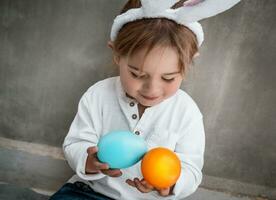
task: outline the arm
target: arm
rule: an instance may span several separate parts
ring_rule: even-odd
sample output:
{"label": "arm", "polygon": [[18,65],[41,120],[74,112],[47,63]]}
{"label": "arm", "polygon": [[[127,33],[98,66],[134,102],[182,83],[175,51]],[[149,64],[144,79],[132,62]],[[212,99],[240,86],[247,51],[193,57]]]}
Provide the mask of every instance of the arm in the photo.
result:
{"label": "arm", "polygon": [[[91,175],[93,174],[86,175],[85,171],[86,161],[88,156],[87,149],[92,146],[96,146],[98,142],[99,137],[100,137],[99,133],[101,132],[101,117],[99,107],[96,102],[91,103],[88,100],[89,97],[87,92],[82,97],[79,103],[78,107],[78,111],[71,125],[68,133],[64,141],[63,146],[64,155],[70,166],[76,173],[80,177],[87,180],[93,180],[98,179],[104,177],[104,175],[99,173]],[[93,111],[93,116],[91,115],[89,111]],[[95,97],[95,101],[97,100]]]}
{"label": "arm", "polygon": [[165,197],[166,200],[167,195],[170,199],[173,196],[179,198],[183,198],[188,196],[194,192],[197,188],[201,182],[202,178],[203,157],[204,153],[205,143],[205,135],[203,123],[202,116],[200,118],[192,121],[189,126],[185,128],[183,127],[179,130],[184,130],[183,134],[178,141],[176,145],[175,152],[180,159],[181,163],[181,174],[176,184],[169,188],[165,188],[162,190],[158,190],[149,184],[143,179],[139,180],[137,177],[133,180],[125,180],[130,186],[135,187],[141,192],[144,193],[150,192],[156,189],[160,196]]}
{"label": "arm", "polygon": [[175,185],[173,190],[173,194],[179,198],[185,198],[191,194],[197,189],[200,184],[202,180],[202,173],[201,171],[203,167],[204,160],[205,138],[205,134],[202,116],[201,118],[194,121],[190,125],[183,134],[177,143],[175,151],[181,160],[182,168],[180,177]]}

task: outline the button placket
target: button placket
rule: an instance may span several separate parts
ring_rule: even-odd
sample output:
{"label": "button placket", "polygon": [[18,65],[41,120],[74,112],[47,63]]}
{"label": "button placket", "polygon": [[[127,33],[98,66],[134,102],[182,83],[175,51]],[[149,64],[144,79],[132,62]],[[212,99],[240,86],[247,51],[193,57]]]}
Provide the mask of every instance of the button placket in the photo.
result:
{"label": "button placket", "polygon": [[143,137],[143,132],[141,128],[139,127],[141,126],[137,126],[133,129],[133,133],[138,136]]}
{"label": "button placket", "polygon": [[135,119],[133,120],[137,119],[138,115],[137,117],[137,114],[133,114],[132,117],[132,119]]}
{"label": "button placket", "polygon": [[134,133],[137,135],[140,135],[140,131],[136,130]]}
{"label": "button placket", "polygon": [[[133,101],[131,101],[127,104],[131,107],[134,107],[135,106],[135,102]],[[134,114],[131,115],[132,120],[133,119],[137,119],[138,117],[138,115],[134,113]],[[131,108],[131,110],[132,110],[132,109]]]}
{"label": "button placket", "polygon": [[[130,103],[129,101],[129,106],[132,107],[131,111],[133,109],[133,111],[137,111],[134,109],[132,108],[134,108],[135,104],[134,100],[133,102],[132,100]],[[138,115],[134,113],[134,114],[131,115],[131,117],[134,121],[135,120],[138,118]]]}

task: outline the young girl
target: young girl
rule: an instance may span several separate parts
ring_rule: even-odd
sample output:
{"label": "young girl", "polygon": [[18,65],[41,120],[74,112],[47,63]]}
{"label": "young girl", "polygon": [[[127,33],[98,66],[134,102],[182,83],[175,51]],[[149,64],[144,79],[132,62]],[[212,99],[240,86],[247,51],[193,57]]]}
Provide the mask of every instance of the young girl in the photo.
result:
{"label": "young girl", "polygon": [[[239,1],[228,0],[218,6],[211,0],[191,0],[187,1],[167,0],[129,0],[124,7],[120,15],[114,20],[109,45],[113,51],[114,61],[119,68],[119,76],[106,79],[98,82],[88,89],[80,100],[77,113],[63,144],[64,153],[67,161],[76,174],[56,193],[52,196],[50,200],[67,199],[124,199],[128,200],[135,199],[178,199],[183,198],[193,193],[201,183],[205,140],[202,114],[193,100],[187,93],[180,89],[181,83],[186,76],[189,66],[194,58],[198,53],[198,48],[203,41],[203,34],[201,26],[197,21],[203,18],[210,17],[231,7]],[[174,151],[181,161],[181,174],[176,184],[169,188],[157,189],[146,182],[141,175],[140,162],[128,169],[110,169],[108,164],[100,162],[97,158],[97,144],[100,138],[106,133],[118,130],[128,130],[142,137],[147,143],[149,149],[160,146],[168,148]]]}

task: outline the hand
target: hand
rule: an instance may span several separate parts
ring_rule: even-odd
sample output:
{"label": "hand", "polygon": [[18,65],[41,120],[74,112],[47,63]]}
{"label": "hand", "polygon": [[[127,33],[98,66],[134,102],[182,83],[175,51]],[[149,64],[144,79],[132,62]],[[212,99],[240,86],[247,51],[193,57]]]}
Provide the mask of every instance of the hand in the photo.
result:
{"label": "hand", "polygon": [[118,169],[109,169],[109,168],[108,164],[104,163],[101,163],[98,159],[96,153],[98,152],[98,148],[95,146],[91,147],[90,146],[87,150],[88,156],[86,161],[86,165],[85,170],[86,174],[93,174],[101,172],[106,175],[110,176],[111,177],[117,177],[122,175],[122,172]]}
{"label": "hand", "polygon": [[133,181],[129,179],[126,180],[126,184],[127,182],[130,186],[135,187],[141,192],[143,193],[147,193],[152,191],[154,190],[158,191],[159,195],[164,197],[170,195],[170,193],[172,189],[175,186],[173,186],[170,188],[159,189],[155,188],[144,180],[144,179],[139,180],[138,178],[135,178]]}

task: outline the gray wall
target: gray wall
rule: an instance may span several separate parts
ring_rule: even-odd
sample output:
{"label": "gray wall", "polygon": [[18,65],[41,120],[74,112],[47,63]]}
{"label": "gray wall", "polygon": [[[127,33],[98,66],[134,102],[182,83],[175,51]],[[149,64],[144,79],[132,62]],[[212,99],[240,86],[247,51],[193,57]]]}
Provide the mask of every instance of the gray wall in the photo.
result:
{"label": "gray wall", "polygon": [[[105,0],[96,1],[80,0],[24,0],[0,0],[0,7],[0,134],[1,138],[0,147],[0,181],[13,183],[50,190],[56,190],[73,173],[62,158],[54,158],[49,149],[60,147],[75,114],[80,96],[91,85],[97,81],[117,74],[116,67],[112,65],[111,53],[107,46],[110,29],[113,19],[125,1]],[[261,193],[268,195],[275,194],[276,182],[276,82],[276,44],[276,2],[272,0],[245,0],[231,10],[212,18],[201,21],[205,32],[205,41],[200,51],[201,56],[195,60],[195,65],[182,87],[193,97],[204,115],[206,134],[206,148],[204,172],[205,178],[203,183],[205,187],[220,187],[229,191],[242,192],[230,184],[224,187],[225,182],[220,180],[228,180],[250,186],[254,185],[262,187],[255,194]],[[43,155],[36,149],[39,144],[50,153]]]}
{"label": "gray wall", "polygon": [[206,41],[201,51],[201,56],[198,60],[188,82],[184,87],[193,95],[204,113],[207,137],[205,174],[258,184],[276,187],[276,67],[276,1],[271,1],[245,0],[232,10],[216,17],[202,21],[206,35]]}

